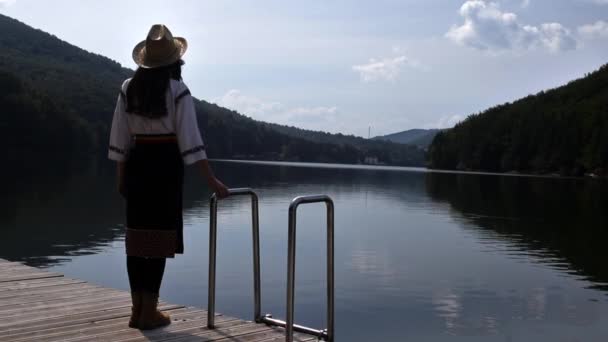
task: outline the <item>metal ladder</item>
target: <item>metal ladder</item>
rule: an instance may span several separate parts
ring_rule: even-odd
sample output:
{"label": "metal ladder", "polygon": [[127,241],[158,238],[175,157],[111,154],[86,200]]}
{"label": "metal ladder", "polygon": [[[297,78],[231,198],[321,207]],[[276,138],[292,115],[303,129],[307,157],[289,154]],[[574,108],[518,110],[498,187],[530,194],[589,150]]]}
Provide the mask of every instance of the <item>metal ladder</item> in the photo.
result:
{"label": "metal ladder", "polygon": [[[287,300],[286,321],[275,319],[271,314],[261,315],[261,306],[260,255],[258,196],[252,189],[248,188],[229,189],[229,197],[247,195],[251,196],[252,219],[253,261],[254,285],[254,322],[285,328],[285,342],[292,342],[294,331],[301,332],[318,337],[329,342],[334,342],[334,207],[332,199],[325,195],[301,196],[294,198],[289,207],[289,216],[287,278]],[[300,204],[317,203],[326,203],[327,219],[327,328],[319,330],[295,324],[294,319],[295,287],[295,272],[297,208]],[[214,329],[215,311],[216,259],[217,233],[217,217],[218,197],[214,193],[210,200],[209,262],[208,291],[208,318],[207,325],[209,329]]]}

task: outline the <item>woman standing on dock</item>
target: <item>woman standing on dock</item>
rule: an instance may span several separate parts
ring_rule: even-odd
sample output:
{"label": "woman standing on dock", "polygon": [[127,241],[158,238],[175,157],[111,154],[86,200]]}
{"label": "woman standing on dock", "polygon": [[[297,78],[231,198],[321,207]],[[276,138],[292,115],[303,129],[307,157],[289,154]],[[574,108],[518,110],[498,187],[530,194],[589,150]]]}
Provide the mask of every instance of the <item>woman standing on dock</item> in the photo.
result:
{"label": "woman standing on dock", "polygon": [[126,239],[127,268],[133,305],[129,327],[143,329],[150,329],[170,324],[170,317],[157,309],[159,292],[167,258],[183,253],[182,193],[184,165],[197,164],[212,190],[222,197],[227,196],[228,190],[214,175],[208,163],[204,145],[198,128],[193,100],[181,77],[182,57],[188,47],[185,38],[174,37],[165,25],[153,25],[146,40],[136,45],[133,51],[133,58],[138,67],[133,77],[123,83],[114,114],[111,131],[109,149],[109,158],[117,162],[118,189],[126,200]]}

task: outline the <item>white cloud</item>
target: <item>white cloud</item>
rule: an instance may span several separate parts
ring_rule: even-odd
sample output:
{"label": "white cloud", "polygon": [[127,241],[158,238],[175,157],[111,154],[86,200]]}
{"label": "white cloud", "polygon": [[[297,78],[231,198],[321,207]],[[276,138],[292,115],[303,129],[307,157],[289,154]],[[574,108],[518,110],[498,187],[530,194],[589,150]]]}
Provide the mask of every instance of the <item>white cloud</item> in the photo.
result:
{"label": "white cloud", "polygon": [[266,113],[273,113],[283,109],[281,103],[264,101],[256,97],[246,95],[242,94],[240,90],[236,89],[231,89],[220,98],[215,100],[217,104],[250,116],[255,117],[263,116]]}
{"label": "white cloud", "polygon": [[460,7],[460,14],[464,19],[464,23],[459,26],[454,26],[444,35],[449,39],[458,44],[484,50],[523,50],[543,48],[553,52],[575,49],[578,44],[569,29],[558,23],[546,23],[539,26],[524,25],[520,23],[516,14],[502,11],[498,3],[481,0],[468,0]]}
{"label": "white cloud", "polygon": [[447,116],[442,116],[440,119],[435,122],[430,123],[423,125],[423,127],[428,129],[437,128],[451,128],[453,127],[458,123],[465,119],[462,115],[455,115],[449,116],[445,115]]}
{"label": "white cloud", "polygon": [[[386,81],[393,81],[397,79],[404,67],[409,66],[409,67],[423,69],[422,65],[416,61],[408,59],[404,54],[396,57],[379,59],[371,58],[367,64],[356,65],[352,66],[353,70],[359,73],[360,77],[363,82]],[[400,51],[399,47],[394,47],[393,51]]]}
{"label": "white cloud", "polygon": [[529,7],[530,3],[531,0],[523,0],[521,4],[522,9],[523,8],[525,8]]}
{"label": "white cloud", "polygon": [[336,116],[339,110],[336,106],[296,107],[290,107],[276,101],[267,101],[254,96],[243,94],[239,89],[231,89],[221,97],[214,100],[216,104],[236,111],[249,116],[257,120],[294,126],[309,129],[324,130],[328,130],[327,124],[337,122]]}
{"label": "white cloud", "polygon": [[579,33],[583,38],[590,39],[604,38],[608,38],[608,22],[602,21],[600,20],[593,24],[583,25],[578,28]]}
{"label": "white cloud", "polygon": [[17,1],[15,0],[0,0],[0,8],[7,7],[15,3]]}
{"label": "white cloud", "polygon": [[333,121],[337,112],[337,106],[328,107],[322,106],[318,107],[298,107],[286,110],[285,112],[286,113],[291,122],[300,123],[307,123],[322,122]]}

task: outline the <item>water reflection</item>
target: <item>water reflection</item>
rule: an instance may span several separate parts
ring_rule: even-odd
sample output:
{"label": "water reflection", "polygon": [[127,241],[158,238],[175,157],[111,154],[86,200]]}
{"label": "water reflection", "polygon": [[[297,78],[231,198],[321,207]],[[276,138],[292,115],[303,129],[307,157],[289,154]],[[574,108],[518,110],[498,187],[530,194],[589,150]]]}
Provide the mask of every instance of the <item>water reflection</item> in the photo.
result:
{"label": "water reflection", "polygon": [[[608,203],[608,188],[606,183],[589,180],[539,179],[520,177],[473,176],[454,174],[430,174],[426,178],[427,192],[433,200],[450,203],[451,208],[459,212],[459,217],[475,224],[464,226],[478,231],[479,239],[491,249],[503,249],[514,257],[532,258],[537,261],[546,263],[556,268],[567,270],[583,276],[592,281],[596,287],[608,288],[608,270],[602,261],[608,259],[608,250],[605,245],[608,240],[608,212],[605,208]],[[509,242],[506,246],[496,245],[497,240]]]}
{"label": "water reflection", "polygon": [[103,174],[71,175],[65,177],[57,175],[51,179],[32,178],[25,180],[18,180],[5,183],[0,198],[0,225],[2,229],[2,242],[0,246],[0,255],[4,258],[26,262],[31,265],[46,267],[69,260],[73,256],[99,252],[107,245],[121,236],[123,231],[116,226],[116,218],[122,214],[120,206],[115,205],[115,199],[110,193]]}
{"label": "water reflection", "polygon": [[[287,207],[291,198],[301,194],[328,193],[336,202],[336,328],[341,341],[557,341],[566,340],[605,341],[608,334],[608,297],[604,297],[608,275],[600,263],[607,257],[603,242],[607,235],[606,184],[591,181],[412,172],[374,168],[362,169],[222,163],[215,163],[216,172],[232,187],[254,186],[260,196],[263,310],[283,317],[284,305]],[[0,257],[51,267],[88,279],[91,275],[83,270],[97,268],[95,280],[110,286],[127,288],[124,272],[117,268],[113,272],[97,266],[113,262],[122,265],[122,204],[115,193],[112,172],[89,174],[2,194],[0,216],[3,238],[0,242]],[[251,250],[248,201],[236,198],[220,202],[218,258],[218,311],[242,317],[251,316]],[[186,254],[170,262],[162,296],[173,302],[205,306],[208,209],[208,192],[194,171],[188,175],[185,191]],[[317,327],[323,326],[324,296],[324,211],[322,206],[303,206],[299,212],[296,319],[300,323]]]}

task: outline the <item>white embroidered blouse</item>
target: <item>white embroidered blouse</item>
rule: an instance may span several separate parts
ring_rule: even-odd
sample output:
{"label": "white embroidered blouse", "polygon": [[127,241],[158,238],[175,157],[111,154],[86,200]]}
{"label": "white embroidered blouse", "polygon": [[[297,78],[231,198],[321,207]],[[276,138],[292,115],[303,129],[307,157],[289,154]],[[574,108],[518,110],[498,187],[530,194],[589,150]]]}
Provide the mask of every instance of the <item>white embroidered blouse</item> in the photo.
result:
{"label": "white embroidered blouse", "polygon": [[177,139],[184,163],[188,165],[207,158],[205,149],[197,123],[193,100],[187,87],[183,82],[171,79],[166,96],[166,100],[168,115],[160,118],[148,118],[138,115],[126,113],[126,91],[130,78],[123,82],[121,93],[117,101],[112,123],[108,155],[109,159],[121,162],[125,160],[132,140],[132,136],[138,134],[175,134]]}

